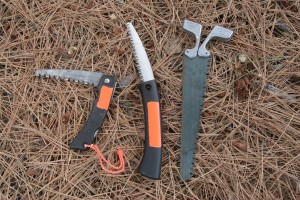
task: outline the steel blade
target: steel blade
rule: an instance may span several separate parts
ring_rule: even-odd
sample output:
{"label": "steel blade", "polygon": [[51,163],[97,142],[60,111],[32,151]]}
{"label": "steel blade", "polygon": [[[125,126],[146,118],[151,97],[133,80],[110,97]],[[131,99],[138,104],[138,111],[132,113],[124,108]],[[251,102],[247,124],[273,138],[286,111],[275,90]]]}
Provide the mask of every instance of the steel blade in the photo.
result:
{"label": "steel blade", "polygon": [[183,99],[182,122],[181,149],[180,173],[184,181],[189,180],[192,176],[192,172],[194,160],[194,156],[196,148],[197,136],[199,132],[199,123],[201,123],[202,116],[201,114],[203,109],[204,97],[206,86],[206,82],[208,70],[208,66],[210,62],[210,57],[201,57],[197,56],[193,58],[190,58],[186,55],[184,55],[183,82]]}
{"label": "steel blade", "polygon": [[102,73],[98,72],[94,72],[78,70],[70,70],[52,69],[44,69],[40,70],[36,70],[35,73],[36,76],[43,76],[60,79],[66,80],[70,80],[76,82],[85,83],[83,84],[88,84],[92,85],[96,87],[100,79],[103,75]]}
{"label": "steel blade", "polygon": [[134,51],[134,53],[138,67],[140,76],[143,81],[145,82],[147,81],[154,80],[153,72],[147,54],[141,41],[135,29],[131,23],[127,23],[127,25],[128,31],[130,36]]}

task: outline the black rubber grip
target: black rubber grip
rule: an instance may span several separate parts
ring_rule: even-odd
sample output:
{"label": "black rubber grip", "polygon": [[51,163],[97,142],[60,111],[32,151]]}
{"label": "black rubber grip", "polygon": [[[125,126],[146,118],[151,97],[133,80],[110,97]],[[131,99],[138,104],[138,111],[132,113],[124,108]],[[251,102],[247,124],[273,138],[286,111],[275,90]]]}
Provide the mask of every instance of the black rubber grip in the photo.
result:
{"label": "black rubber grip", "polygon": [[143,82],[140,86],[143,102],[144,111],[145,127],[145,139],[144,154],[139,168],[139,172],[143,175],[149,178],[154,179],[160,179],[161,172],[162,154],[162,144],[161,109],[157,87],[155,81],[151,80],[152,81]]}
{"label": "black rubber grip", "polygon": [[101,127],[105,119],[110,101],[112,97],[115,87],[116,78],[115,76],[103,75],[100,80],[97,86],[97,91],[98,91],[96,99],[94,100],[91,113],[83,128],[81,129],[79,133],[71,143],[70,145],[69,145],[71,149],[84,150],[86,150],[85,144],[89,144],[88,145],[92,144],[96,136],[98,131]]}

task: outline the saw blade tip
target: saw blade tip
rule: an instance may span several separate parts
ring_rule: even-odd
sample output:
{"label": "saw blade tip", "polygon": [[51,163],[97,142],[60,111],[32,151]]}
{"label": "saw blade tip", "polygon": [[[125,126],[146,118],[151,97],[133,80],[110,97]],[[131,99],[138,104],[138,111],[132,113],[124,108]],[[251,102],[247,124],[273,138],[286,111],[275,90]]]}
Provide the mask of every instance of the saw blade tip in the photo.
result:
{"label": "saw blade tip", "polygon": [[127,22],[126,24],[129,29],[133,28],[133,26],[132,22]]}
{"label": "saw blade tip", "polygon": [[134,59],[137,66],[139,76],[141,80],[144,80],[143,73],[142,75],[141,67],[139,63],[139,60],[136,50],[133,33],[132,31],[136,31],[135,30],[131,22],[128,22],[127,25],[129,35],[131,43],[133,47],[133,54],[135,58],[136,59]]}

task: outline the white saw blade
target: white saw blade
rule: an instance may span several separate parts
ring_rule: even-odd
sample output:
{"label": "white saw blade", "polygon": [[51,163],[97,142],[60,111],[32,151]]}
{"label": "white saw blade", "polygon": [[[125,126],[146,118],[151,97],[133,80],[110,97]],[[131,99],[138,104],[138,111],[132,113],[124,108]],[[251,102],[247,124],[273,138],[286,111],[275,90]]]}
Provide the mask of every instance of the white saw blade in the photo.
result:
{"label": "white saw blade", "polygon": [[141,79],[145,82],[147,81],[154,80],[153,71],[146,52],[142,43],[133,25],[129,22],[127,25],[128,30],[131,40],[134,50],[134,52],[138,66],[139,71]]}
{"label": "white saw blade", "polygon": [[35,73],[36,76],[43,76],[48,77],[61,79],[66,80],[68,80],[81,83],[88,84],[92,85],[96,87],[98,84],[98,83],[103,75],[102,73],[98,72],[94,72],[78,70],[71,70],[53,69],[43,69],[39,70],[36,70]]}

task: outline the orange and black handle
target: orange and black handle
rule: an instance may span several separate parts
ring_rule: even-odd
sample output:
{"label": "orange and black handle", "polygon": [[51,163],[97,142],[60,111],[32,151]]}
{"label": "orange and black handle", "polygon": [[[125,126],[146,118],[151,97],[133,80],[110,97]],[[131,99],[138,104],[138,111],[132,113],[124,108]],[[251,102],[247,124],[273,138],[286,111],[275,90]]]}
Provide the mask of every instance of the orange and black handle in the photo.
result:
{"label": "orange and black handle", "polygon": [[140,87],[141,92],[143,101],[144,112],[145,126],[145,141],[144,154],[139,168],[139,172],[143,175],[149,178],[154,179],[160,179],[162,158],[162,141],[161,110],[157,86],[155,80],[151,80],[142,83]]}
{"label": "orange and black handle", "polygon": [[101,127],[105,119],[111,99],[112,98],[116,83],[116,77],[114,76],[107,75],[103,75],[100,80],[97,86],[97,96],[93,104],[92,110],[90,115],[84,126],[80,131],[79,133],[71,143],[70,145],[69,145],[71,149],[82,150],[86,150],[85,144],[90,145],[92,144],[95,138],[98,131]]}

